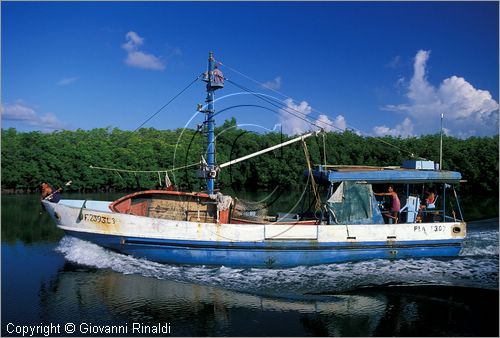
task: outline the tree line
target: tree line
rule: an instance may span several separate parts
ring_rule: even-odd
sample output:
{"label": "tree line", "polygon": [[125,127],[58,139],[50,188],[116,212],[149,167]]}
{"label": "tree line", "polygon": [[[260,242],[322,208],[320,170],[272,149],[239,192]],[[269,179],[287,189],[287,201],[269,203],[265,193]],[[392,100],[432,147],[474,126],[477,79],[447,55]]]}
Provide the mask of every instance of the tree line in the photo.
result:
{"label": "tree line", "polygon": [[[167,173],[170,179],[179,190],[196,190],[204,188],[204,181],[196,177],[197,165],[206,147],[206,138],[202,131],[190,129],[158,130],[151,128],[143,128],[135,132],[111,128],[99,128],[90,130],[56,131],[51,133],[33,132],[21,132],[12,128],[1,130],[1,186],[3,192],[35,192],[42,181],[47,181],[56,187],[63,186],[66,181],[73,181],[66,191],[127,191],[141,189],[159,188],[165,181],[165,173],[154,171],[181,168]],[[307,138],[306,143],[309,162],[315,165],[325,161],[330,164],[389,166],[399,165],[413,155],[438,162],[440,138],[439,134],[406,138],[390,137],[363,137],[349,130],[342,133],[330,132]],[[278,185],[290,189],[300,188],[304,181],[304,174],[307,164],[303,143],[296,143],[223,169],[219,175],[218,185],[222,189],[272,189]],[[461,172],[467,182],[460,188],[472,193],[498,195],[499,149],[498,136],[488,137],[472,137],[465,139],[443,136],[443,169]],[[234,118],[216,129],[217,164],[223,163],[287,140],[292,137],[275,132],[261,134],[239,129]],[[140,173],[98,170],[90,166],[129,170],[151,170],[151,173]]]}

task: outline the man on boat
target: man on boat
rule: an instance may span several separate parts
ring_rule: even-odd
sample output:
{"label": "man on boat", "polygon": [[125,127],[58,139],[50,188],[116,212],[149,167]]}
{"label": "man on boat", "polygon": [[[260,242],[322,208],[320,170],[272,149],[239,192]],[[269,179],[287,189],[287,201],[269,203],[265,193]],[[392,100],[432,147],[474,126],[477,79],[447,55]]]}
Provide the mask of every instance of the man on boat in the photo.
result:
{"label": "man on boat", "polygon": [[417,222],[422,222],[422,221],[425,217],[423,216],[427,215],[427,211],[435,209],[436,198],[437,198],[436,192],[434,188],[432,188],[427,191],[425,191],[424,196],[420,204],[418,216],[417,214]]}
{"label": "man on boat", "polygon": [[386,215],[388,219],[389,223],[397,223],[398,221],[398,214],[400,210],[401,207],[399,198],[392,185],[388,185],[388,192],[384,193],[375,193],[375,195],[380,196],[389,196],[391,200],[390,204],[389,213]]}
{"label": "man on boat", "polygon": [[215,82],[223,84],[224,82],[224,78],[222,72],[218,69],[218,65],[216,64],[214,64],[214,68],[213,72],[214,76],[214,80]]}
{"label": "man on boat", "polygon": [[432,188],[425,192],[425,199],[424,199],[427,208],[434,208],[435,204],[436,197],[436,193],[434,188]]}
{"label": "man on boat", "polygon": [[60,199],[60,189],[55,190],[53,187],[46,182],[44,182],[40,185],[41,193],[41,200],[47,200],[54,203],[58,203]]}

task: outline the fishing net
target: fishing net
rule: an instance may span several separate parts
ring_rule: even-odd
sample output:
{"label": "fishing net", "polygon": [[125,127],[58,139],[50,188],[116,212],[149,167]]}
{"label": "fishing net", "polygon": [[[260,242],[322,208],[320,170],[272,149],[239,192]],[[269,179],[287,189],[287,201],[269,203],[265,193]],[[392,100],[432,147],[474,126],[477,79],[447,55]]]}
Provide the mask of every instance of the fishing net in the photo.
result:
{"label": "fishing net", "polygon": [[327,202],[327,207],[333,217],[333,222],[339,224],[357,224],[371,222],[373,209],[372,204],[372,186],[369,184],[359,184],[355,182],[351,182],[347,181],[340,184],[331,196]]}
{"label": "fishing net", "polygon": [[258,221],[265,220],[268,211],[266,204],[258,202],[248,201],[235,198],[235,202],[233,210],[233,217],[244,219],[254,220]]}

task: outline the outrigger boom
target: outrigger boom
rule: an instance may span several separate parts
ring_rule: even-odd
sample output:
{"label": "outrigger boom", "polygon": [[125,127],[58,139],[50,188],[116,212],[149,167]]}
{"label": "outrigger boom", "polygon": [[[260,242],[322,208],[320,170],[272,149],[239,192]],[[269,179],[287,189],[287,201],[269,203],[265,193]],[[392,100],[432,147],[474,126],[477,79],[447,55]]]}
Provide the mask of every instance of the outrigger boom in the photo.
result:
{"label": "outrigger boom", "polygon": [[219,167],[222,168],[235,164],[240,162],[263,154],[271,151],[294,143],[299,141],[304,140],[309,137],[317,134],[319,131],[317,132],[312,132],[308,133],[287,141],[279,144],[256,152],[242,157],[225,163],[220,165]]}

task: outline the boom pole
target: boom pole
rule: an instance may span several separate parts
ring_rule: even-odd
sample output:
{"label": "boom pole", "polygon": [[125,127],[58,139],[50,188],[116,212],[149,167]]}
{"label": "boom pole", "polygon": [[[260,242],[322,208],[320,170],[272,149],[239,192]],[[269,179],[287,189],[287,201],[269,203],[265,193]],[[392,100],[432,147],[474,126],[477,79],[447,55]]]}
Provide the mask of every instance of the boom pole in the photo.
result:
{"label": "boom pole", "polygon": [[316,132],[311,132],[295,138],[279,144],[256,152],[242,157],[225,163],[220,165],[220,169],[237,163],[248,159],[268,152],[285,146],[305,139],[311,136],[316,134]]}

